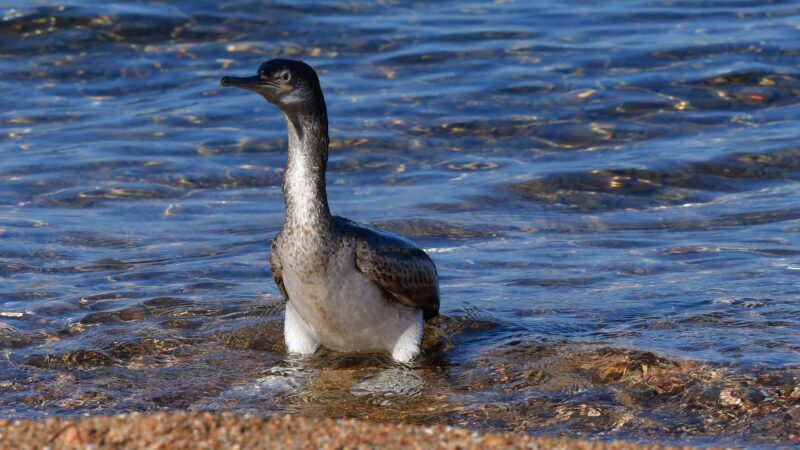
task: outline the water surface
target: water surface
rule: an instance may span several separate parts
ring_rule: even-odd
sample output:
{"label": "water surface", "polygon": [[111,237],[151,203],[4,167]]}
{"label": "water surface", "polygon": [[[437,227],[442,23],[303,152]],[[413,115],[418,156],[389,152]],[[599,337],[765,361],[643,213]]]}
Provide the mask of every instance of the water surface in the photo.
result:
{"label": "water surface", "polygon": [[[0,414],[11,418],[182,409],[332,416],[652,442],[735,445],[790,444],[800,440],[800,304],[797,296],[800,272],[800,85],[800,5],[790,1],[461,2],[90,2],[0,1],[0,103]],[[285,157],[285,129],[278,110],[250,93],[218,88],[220,75],[249,75],[264,60],[277,57],[300,58],[319,71],[330,111],[332,146],[327,184],[334,213],[405,234],[427,250],[440,268],[443,314],[428,330],[426,356],[413,369],[396,366],[383,356],[350,356],[324,352],[307,361],[285,356],[281,336],[282,303],[268,271],[267,246],[284,219],[280,185]]]}

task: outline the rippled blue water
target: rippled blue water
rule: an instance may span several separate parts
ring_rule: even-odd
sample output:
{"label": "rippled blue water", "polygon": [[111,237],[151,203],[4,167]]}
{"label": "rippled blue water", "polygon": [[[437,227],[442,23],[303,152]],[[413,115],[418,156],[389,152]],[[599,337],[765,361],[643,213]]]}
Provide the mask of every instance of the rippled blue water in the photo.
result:
{"label": "rippled blue water", "polygon": [[[333,143],[328,174],[329,196],[334,213],[408,235],[430,252],[440,270],[444,315],[493,325],[462,338],[436,365],[455,386],[475,359],[512,341],[556,342],[568,349],[590,344],[734,370],[742,377],[789,369],[784,387],[796,387],[800,358],[800,146],[799,107],[800,5],[791,1],[397,2],[90,2],[0,1],[0,329],[4,415],[14,417],[169,408],[222,409],[219,393],[285,360],[282,352],[253,347],[230,349],[215,339],[222,333],[280,317],[280,304],[267,264],[268,241],[282,224],[281,174],[285,158],[285,129],[278,111],[254,95],[218,88],[221,74],[248,75],[264,60],[280,56],[306,60],[319,71],[330,114]],[[644,439],[658,438],[644,426],[574,425],[565,419],[569,431]],[[682,442],[713,434],[711,428],[671,428],[669,419],[662,433]],[[799,439],[797,416],[786,413],[787,429],[768,438],[781,443]],[[566,432],[554,424],[545,427],[469,422],[475,427]],[[461,397],[452,394],[470,408],[487,401],[512,404],[519,399]],[[744,427],[731,434],[732,443],[757,439],[759,430]],[[163,384],[177,376],[185,382],[165,394]],[[266,330],[266,339],[280,339],[279,327]],[[332,408],[330,415],[359,415]],[[200,389],[198,380],[216,378]]]}

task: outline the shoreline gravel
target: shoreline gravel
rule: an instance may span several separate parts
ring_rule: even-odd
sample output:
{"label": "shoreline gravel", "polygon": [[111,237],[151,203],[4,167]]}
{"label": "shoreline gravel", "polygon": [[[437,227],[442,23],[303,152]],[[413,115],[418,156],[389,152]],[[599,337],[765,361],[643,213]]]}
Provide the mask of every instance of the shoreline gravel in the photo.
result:
{"label": "shoreline gravel", "polygon": [[541,449],[655,449],[666,448],[655,445],[639,445],[616,441],[584,441],[561,437],[547,437],[510,433],[485,433],[459,428],[439,426],[430,427],[398,424],[383,424],[352,420],[318,419],[290,416],[278,417],[207,413],[166,412],[149,414],[139,413],[111,416],[98,416],[78,418],[52,418],[14,421],[0,418],[0,447],[23,450],[44,448],[57,449],[88,448],[167,449],[195,448],[200,449],[357,449],[385,448],[434,449],[476,449],[480,448]]}

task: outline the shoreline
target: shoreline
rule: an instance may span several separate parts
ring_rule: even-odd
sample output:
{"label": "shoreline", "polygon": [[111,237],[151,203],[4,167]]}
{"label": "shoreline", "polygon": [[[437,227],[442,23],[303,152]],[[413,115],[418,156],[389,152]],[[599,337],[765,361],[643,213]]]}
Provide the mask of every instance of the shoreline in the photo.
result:
{"label": "shoreline", "polygon": [[634,444],[621,441],[590,441],[559,437],[535,436],[518,433],[487,433],[456,427],[376,423],[346,419],[320,419],[291,416],[236,415],[230,413],[160,412],[156,413],[134,413],[110,416],[93,416],[77,418],[51,418],[18,420],[0,419],[0,447],[22,450],[44,448],[58,449],[92,448],[159,449],[192,448],[279,448],[283,449],[402,448],[468,449],[489,448],[535,449],[546,448],[600,450],[686,448],[691,447],[664,447],[653,444]]}

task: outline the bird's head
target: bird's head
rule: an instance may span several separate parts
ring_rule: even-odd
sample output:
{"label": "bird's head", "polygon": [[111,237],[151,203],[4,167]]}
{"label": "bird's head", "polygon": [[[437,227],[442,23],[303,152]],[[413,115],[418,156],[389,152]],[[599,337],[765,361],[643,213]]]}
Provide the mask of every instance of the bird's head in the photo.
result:
{"label": "bird's head", "polygon": [[257,93],[287,113],[319,108],[321,102],[324,108],[324,101],[318,76],[312,67],[302,61],[281,59],[273,59],[260,65],[255,76],[247,77],[237,77],[225,76],[221,78],[220,85],[224,87],[231,86],[249,90]]}

